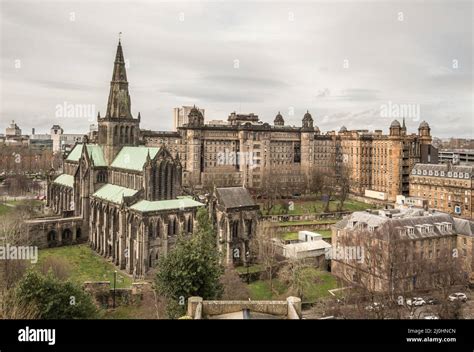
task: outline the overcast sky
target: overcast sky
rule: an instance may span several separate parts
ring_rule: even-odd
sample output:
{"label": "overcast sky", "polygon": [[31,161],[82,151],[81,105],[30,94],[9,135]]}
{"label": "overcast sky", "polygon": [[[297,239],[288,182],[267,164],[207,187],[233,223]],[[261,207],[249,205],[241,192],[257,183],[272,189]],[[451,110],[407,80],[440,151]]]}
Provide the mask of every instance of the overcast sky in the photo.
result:
{"label": "overcast sky", "polygon": [[60,124],[67,133],[86,133],[91,122],[89,116],[57,117],[58,106],[78,106],[86,104],[98,112],[105,113],[118,35],[121,31],[124,54],[129,63],[127,73],[134,117],[141,111],[142,129],[171,130],[173,107],[195,104],[206,111],[206,119],[226,119],[230,112],[257,113],[263,121],[272,122],[277,112],[281,112],[287,124],[300,126],[302,117],[308,108],[322,132],[344,126],[350,129],[388,129],[391,120],[397,117],[396,107],[413,107],[407,122],[409,132],[414,132],[423,119],[429,123],[435,136],[473,138],[473,6],[471,1],[417,2],[353,2],[199,1],[188,2],[116,1],[5,1],[1,2],[1,84],[0,130],[3,134],[7,123],[14,119],[26,134],[35,126],[37,132],[45,132],[54,124]]}

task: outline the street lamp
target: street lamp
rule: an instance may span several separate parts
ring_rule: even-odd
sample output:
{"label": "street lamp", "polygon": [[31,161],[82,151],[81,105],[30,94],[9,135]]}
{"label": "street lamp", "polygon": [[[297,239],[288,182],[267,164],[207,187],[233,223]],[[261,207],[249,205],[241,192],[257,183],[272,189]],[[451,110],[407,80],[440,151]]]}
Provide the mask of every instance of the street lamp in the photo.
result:
{"label": "street lamp", "polygon": [[116,284],[117,272],[115,269],[114,274],[114,281],[113,298],[113,307],[115,310],[116,304]]}

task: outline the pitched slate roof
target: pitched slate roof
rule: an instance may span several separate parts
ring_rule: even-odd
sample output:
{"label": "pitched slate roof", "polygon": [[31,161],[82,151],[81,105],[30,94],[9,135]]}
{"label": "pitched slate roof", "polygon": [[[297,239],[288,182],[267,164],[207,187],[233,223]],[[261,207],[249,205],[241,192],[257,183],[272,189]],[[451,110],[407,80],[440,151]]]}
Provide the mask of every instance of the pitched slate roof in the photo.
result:
{"label": "pitched slate roof", "polygon": [[124,146],[120,151],[113,161],[110,166],[124,169],[138,171],[142,171],[144,163],[145,164],[148,152],[150,153],[150,158],[154,158],[158,152],[160,148],[153,147],[139,146]]}
{"label": "pitched slate roof", "polygon": [[54,183],[70,187],[73,187],[74,185],[74,177],[71,175],[65,174],[61,174],[53,181]]}
{"label": "pitched slate roof", "polygon": [[243,187],[227,187],[225,188],[216,188],[216,194],[218,199],[218,203],[226,208],[234,208],[243,207],[256,206],[247,189]]}
{"label": "pitched slate roof", "polygon": [[169,200],[154,201],[142,200],[131,206],[130,208],[142,212],[147,212],[169,210],[176,209],[198,207],[205,205],[192,199],[182,197],[184,198]]}
{"label": "pitched slate roof", "polygon": [[474,221],[458,218],[454,218],[455,227],[458,234],[460,234],[468,236],[474,236]]}
{"label": "pitched slate roof", "polygon": [[[93,161],[95,166],[107,166],[104,156],[103,150],[102,146],[95,144],[86,144],[86,147],[89,154]],[[66,159],[68,161],[79,161],[81,155],[82,149],[82,143],[78,143],[70,153]]]}
{"label": "pitched slate roof", "polygon": [[106,184],[95,192],[92,196],[108,201],[118,204],[122,204],[122,198],[124,197],[131,196],[135,195],[138,191],[136,190],[123,187],[111,184]]}

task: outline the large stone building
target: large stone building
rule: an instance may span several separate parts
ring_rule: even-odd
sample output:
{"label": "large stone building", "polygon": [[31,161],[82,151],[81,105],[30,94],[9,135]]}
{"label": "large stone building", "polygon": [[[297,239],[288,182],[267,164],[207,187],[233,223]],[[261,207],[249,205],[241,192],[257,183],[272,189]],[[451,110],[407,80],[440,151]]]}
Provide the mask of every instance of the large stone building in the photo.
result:
{"label": "large stone building", "polygon": [[364,212],[355,212],[333,226],[332,236],[331,270],[334,275],[351,284],[361,286],[372,292],[390,292],[401,293],[421,289],[427,289],[453,282],[466,282],[469,277],[473,280],[473,244],[474,222],[455,218],[448,214],[429,210],[411,208],[409,209],[374,210]]}
{"label": "large stone building", "polygon": [[474,166],[466,166],[447,164],[416,164],[412,170],[410,177],[410,196],[427,199],[429,207],[457,216],[468,219],[473,219],[474,196]]}
{"label": "large stone building", "polygon": [[98,116],[98,130],[97,143],[89,143],[77,144],[64,161],[64,173],[50,182],[48,189],[48,205],[57,214],[65,218],[76,219],[73,230],[65,228],[58,232],[58,225],[54,223],[43,225],[47,231],[47,240],[49,245],[73,243],[88,237],[92,247],[103,256],[110,259],[120,268],[137,277],[144,277],[149,268],[153,267],[159,257],[167,253],[169,247],[173,245],[178,234],[190,234],[194,231],[197,208],[204,205],[187,197],[181,197],[181,185],[182,165],[178,155],[172,156],[166,146],[148,147],[140,144],[140,113],[137,118],[132,116],[131,105],[122,47],[119,41],[116,54],[106,114],[102,117]]}
{"label": "large stone building", "polygon": [[267,179],[277,179],[296,185],[308,186],[311,179],[316,172],[337,172],[344,166],[349,170],[351,192],[363,195],[366,189],[386,193],[386,199],[394,201],[398,194],[409,194],[409,177],[411,169],[417,162],[430,163],[436,154],[436,150],[431,147],[430,125],[423,121],[419,126],[417,134],[408,134],[405,122],[392,121],[388,136],[380,130],[373,132],[365,130],[349,130],[343,126],[338,132],[330,131],[324,134],[314,125],[314,121],[309,111],[304,115],[301,127],[286,126],[282,115],[278,112],[272,125],[260,121],[257,115],[251,114],[246,115],[233,113],[229,115],[227,124],[204,124],[202,113],[196,108],[192,108],[188,117],[188,123],[178,128],[178,132],[143,132],[143,138],[147,146],[167,145],[172,153],[180,153],[183,166],[183,184],[188,185],[202,185],[209,183],[219,186],[244,186],[248,188],[261,188]]}

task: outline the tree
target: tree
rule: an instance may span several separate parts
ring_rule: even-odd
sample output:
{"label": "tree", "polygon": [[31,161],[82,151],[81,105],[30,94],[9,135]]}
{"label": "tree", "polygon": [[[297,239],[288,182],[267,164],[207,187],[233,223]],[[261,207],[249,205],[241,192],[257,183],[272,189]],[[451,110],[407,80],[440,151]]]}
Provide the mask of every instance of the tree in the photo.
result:
{"label": "tree", "polygon": [[251,241],[250,247],[252,251],[252,257],[256,257],[258,263],[262,265],[266,275],[266,279],[269,279],[270,288],[273,292],[273,277],[275,273],[275,268],[278,262],[276,255],[276,251],[277,247],[273,241],[276,236],[276,228],[271,224],[267,223],[263,223],[259,228],[255,237]]}
{"label": "tree", "polygon": [[58,279],[51,273],[44,275],[34,270],[30,270],[25,275],[18,283],[14,295],[19,302],[31,302],[38,308],[38,318],[43,319],[85,319],[97,317],[98,311],[91,298],[82,288],[71,282],[67,281],[65,282]]}
{"label": "tree", "polygon": [[248,289],[246,285],[242,281],[236,270],[231,266],[227,266],[220,280],[224,290],[221,298],[225,300],[245,300],[249,298],[250,294]]}
{"label": "tree", "polygon": [[336,174],[332,172],[328,172],[323,175],[323,179],[324,179],[323,183],[322,192],[324,197],[323,198],[324,205],[323,212],[327,213],[330,212],[330,202],[331,198],[335,192],[336,190],[337,185],[337,181],[335,175]]}
{"label": "tree", "polygon": [[288,260],[286,264],[279,270],[278,276],[281,281],[285,283],[289,290],[289,294],[295,295],[302,298],[304,297],[304,293],[309,287],[314,276],[314,272],[316,269],[312,267],[308,264],[301,260]]}
{"label": "tree", "polygon": [[167,300],[168,315],[173,318],[183,314],[185,301],[189,296],[199,296],[205,299],[216,299],[220,297],[222,293],[222,285],[219,279],[223,271],[223,269],[219,261],[219,255],[216,244],[215,232],[209,219],[208,215],[204,209],[200,209],[197,214],[198,224],[198,228],[196,234],[191,237],[180,236],[176,244],[175,248],[159,260],[155,282],[155,286],[159,294],[163,295]]}
{"label": "tree", "polygon": [[346,165],[342,165],[339,174],[337,178],[337,183],[338,199],[339,201],[337,207],[337,211],[342,212],[344,207],[344,203],[348,196],[350,191],[351,185],[351,179],[350,170]]}

